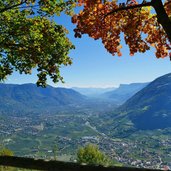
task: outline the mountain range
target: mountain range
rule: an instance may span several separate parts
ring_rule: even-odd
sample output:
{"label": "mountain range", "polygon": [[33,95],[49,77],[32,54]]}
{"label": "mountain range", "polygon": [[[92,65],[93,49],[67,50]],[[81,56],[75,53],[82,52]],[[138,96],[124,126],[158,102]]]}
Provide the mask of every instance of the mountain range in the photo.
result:
{"label": "mountain range", "polygon": [[[136,92],[147,84],[140,83],[135,85],[133,84],[121,86],[117,89],[113,88],[106,89],[94,88],[85,88],[87,89],[79,88],[74,88],[80,91],[78,92],[72,89],[66,88],[55,88],[51,86],[47,86],[46,88],[37,87],[36,85],[32,84],[24,84],[20,85],[14,84],[0,84],[0,113],[11,114],[11,113],[15,114],[38,113],[48,113],[63,112],[67,111],[71,112],[71,111],[75,110],[76,112],[80,110],[86,110],[94,112],[114,110],[118,104],[123,103],[123,101]],[[107,95],[103,92],[110,90]],[[90,95],[85,96],[86,92]],[[116,92],[117,96],[112,95]],[[85,92],[82,94],[78,93],[80,92]],[[94,96],[91,94],[93,92]],[[96,91],[96,97],[95,93]]]}
{"label": "mountain range", "polygon": [[127,136],[132,133],[137,131],[154,130],[164,129],[171,128],[171,73],[170,73],[156,79],[150,83],[144,88],[138,92],[134,95],[122,105],[118,108],[111,114],[106,117],[106,120],[103,120],[102,126],[98,128],[102,130],[106,129],[106,132],[110,132],[114,137],[122,137]]}
{"label": "mountain range", "polygon": [[165,128],[169,126],[171,127],[171,74],[168,74],[158,78],[152,82],[146,87],[137,93],[132,97],[122,106],[121,106],[119,110],[120,110],[127,113],[127,117],[131,120],[136,128],[141,129],[161,129]]}
{"label": "mountain range", "polygon": [[76,107],[82,103],[86,101],[86,97],[75,91],[71,89],[60,88],[56,88],[49,86],[45,88],[37,87],[36,85],[32,84],[25,84],[21,85],[11,84],[0,84],[0,109],[1,113],[8,113],[12,112],[16,113],[23,112],[25,113],[30,112],[53,112],[61,110],[64,110],[65,108],[74,106]]}
{"label": "mountain range", "polygon": [[[150,83],[135,83],[127,85],[120,85],[120,87],[112,91],[102,93],[102,97],[100,100],[94,99],[90,99],[84,95],[83,95],[72,89],[60,88],[56,88],[49,86],[45,88],[40,88],[33,84],[13,85],[15,84],[0,84],[0,113],[26,113],[30,112],[45,113],[53,113],[67,110],[71,111],[72,109],[79,110],[83,108],[92,112],[98,111],[97,107],[98,108],[102,108],[104,112],[109,110],[107,109],[113,110],[112,114],[107,116],[110,121],[110,125],[104,124],[106,128],[110,129],[110,131],[117,132],[123,131],[128,132],[138,130],[144,130],[163,129],[171,126],[171,73],[170,73],[156,79]],[[121,103],[127,99],[129,98],[127,101],[115,110],[117,103]],[[102,98],[107,99],[102,101]],[[108,99],[114,99],[113,101]]]}
{"label": "mountain range", "polygon": [[[60,88],[56,88],[49,86],[46,88],[40,88],[33,84],[14,85],[10,84],[0,84],[0,108],[1,144],[14,151],[18,155],[47,155],[47,151],[52,149],[54,143],[58,143],[60,154],[74,154],[77,148],[77,145],[82,146],[89,141],[93,143],[98,143],[104,149],[106,154],[113,154],[119,161],[126,162],[130,167],[134,161],[141,162],[141,167],[148,162],[147,166],[153,164],[155,167],[160,161],[162,163],[171,161],[170,152],[171,128],[171,73],[156,79],[150,83],[122,85],[118,88],[109,92],[99,94],[99,98],[91,98],[81,94],[72,89]],[[116,103],[122,104],[116,108]]]}
{"label": "mountain range", "polygon": [[139,91],[149,84],[150,83],[133,83],[129,84],[119,84],[121,85],[117,88],[113,87],[114,88],[83,88],[75,87],[71,88],[73,89],[84,95],[85,95],[90,98],[96,98],[98,100],[102,99],[100,100],[111,102],[116,105],[120,105],[122,104],[131,97]]}

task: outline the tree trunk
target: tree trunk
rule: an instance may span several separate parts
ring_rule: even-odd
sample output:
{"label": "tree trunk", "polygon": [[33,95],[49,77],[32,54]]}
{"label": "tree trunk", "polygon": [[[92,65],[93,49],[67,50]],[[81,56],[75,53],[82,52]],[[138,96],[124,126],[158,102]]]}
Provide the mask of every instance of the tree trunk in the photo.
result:
{"label": "tree trunk", "polygon": [[163,4],[161,0],[152,0],[152,5],[156,12],[158,21],[162,26],[166,33],[170,42],[171,42],[171,21],[168,16],[164,8]]}

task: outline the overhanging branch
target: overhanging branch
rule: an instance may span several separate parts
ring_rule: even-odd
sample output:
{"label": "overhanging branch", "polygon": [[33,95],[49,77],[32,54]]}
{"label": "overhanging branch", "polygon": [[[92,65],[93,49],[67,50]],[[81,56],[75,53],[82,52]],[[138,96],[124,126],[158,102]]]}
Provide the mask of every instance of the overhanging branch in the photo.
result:
{"label": "overhanging branch", "polygon": [[[151,6],[155,9],[157,16],[158,21],[162,26],[164,30],[167,35],[170,42],[171,42],[171,22],[164,8],[164,6],[161,0],[153,0],[150,2],[148,2],[135,5],[127,6],[123,6],[113,10],[105,15],[105,17],[112,14],[117,12],[126,10],[139,8],[144,7]],[[167,2],[170,3],[171,1]]]}
{"label": "overhanging branch", "polygon": [[150,2],[146,2],[148,3],[144,3],[130,6],[119,7],[119,8],[113,10],[105,15],[106,16],[110,15],[117,12],[131,9],[139,8],[143,7],[152,6],[152,3]]}
{"label": "overhanging branch", "polygon": [[21,1],[20,3],[9,6],[7,6],[0,10],[0,13],[2,13],[8,10],[12,9],[21,5],[27,2],[25,1]]}
{"label": "overhanging branch", "polygon": [[170,4],[171,2],[171,0],[167,2],[164,4],[164,7]]}

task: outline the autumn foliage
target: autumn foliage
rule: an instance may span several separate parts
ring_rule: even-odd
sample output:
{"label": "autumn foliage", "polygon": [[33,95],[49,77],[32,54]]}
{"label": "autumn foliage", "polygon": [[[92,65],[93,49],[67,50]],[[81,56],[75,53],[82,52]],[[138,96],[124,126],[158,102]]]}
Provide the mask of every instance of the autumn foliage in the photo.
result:
{"label": "autumn foliage", "polygon": [[[82,34],[87,34],[96,40],[101,39],[104,46],[107,50],[109,52],[113,55],[117,54],[118,56],[122,56],[121,49],[122,48],[121,41],[121,36],[123,33],[125,42],[128,46],[130,50],[130,54],[131,56],[138,52],[145,52],[150,49],[151,46],[155,48],[156,50],[155,54],[157,58],[162,58],[166,57],[170,55],[171,57],[171,45],[167,35],[158,21],[156,15],[152,10],[150,6],[138,8],[134,8],[125,10],[117,10],[120,8],[134,6],[138,4],[138,2],[134,0],[129,0],[125,3],[120,3],[119,5],[116,1],[88,0],[79,0],[77,6],[83,6],[83,10],[78,13],[72,17],[72,23],[76,24],[76,28],[74,29],[75,33],[75,37],[81,38]],[[164,6],[168,16],[171,16],[171,4],[170,0],[165,3]],[[110,12],[116,10],[117,11],[112,13]]]}

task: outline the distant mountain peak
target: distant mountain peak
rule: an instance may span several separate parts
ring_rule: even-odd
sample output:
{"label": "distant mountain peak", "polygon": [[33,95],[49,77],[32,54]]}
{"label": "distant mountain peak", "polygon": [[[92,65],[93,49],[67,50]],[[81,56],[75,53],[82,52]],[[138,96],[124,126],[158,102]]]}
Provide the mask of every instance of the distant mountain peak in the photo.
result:
{"label": "distant mountain peak", "polygon": [[116,89],[115,90],[104,93],[104,95],[103,96],[112,100],[119,104],[122,104],[131,97],[139,91],[149,84],[150,83],[131,83],[129,84],[120,84],[120,86]]}

